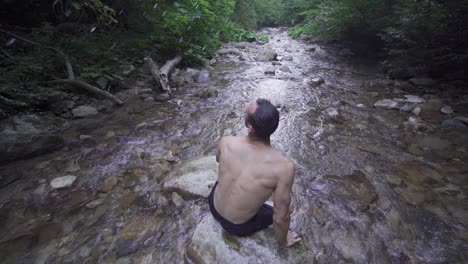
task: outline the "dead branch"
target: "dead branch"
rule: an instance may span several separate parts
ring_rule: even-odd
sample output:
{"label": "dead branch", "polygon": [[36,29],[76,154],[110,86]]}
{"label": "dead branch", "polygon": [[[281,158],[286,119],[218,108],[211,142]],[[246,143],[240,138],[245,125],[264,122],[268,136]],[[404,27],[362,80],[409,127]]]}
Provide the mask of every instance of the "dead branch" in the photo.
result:
{"label": "dead branch", "polygon": [[17,39],[28,44],[53,51],[57,53],[63,57],[64,61],[67,71],[68,79],[58,79],[50,83],[60,83],[72,85],[86,90],[90,92],[104,97],[110,100],[114,103],[118,105],[122,105],[124,103],[120,99],[113,95],[103,90],[89,84],[76,78],[73,69],[71,62],[68,56],[64,52],[57,48],[41,44],[27,39],[10,32],[0,29],[0,33],[4,34]]}
{"label": "dead branch", "polygon": [[113,95],[105,91],[87,83],[79,80],[77,79],[59,79],[51,82],[49,83],[59,83],[72,85],[86,90],[92,93],[99,95],[108,99],[118,105],[122,105],[124,103],[120,99]]}

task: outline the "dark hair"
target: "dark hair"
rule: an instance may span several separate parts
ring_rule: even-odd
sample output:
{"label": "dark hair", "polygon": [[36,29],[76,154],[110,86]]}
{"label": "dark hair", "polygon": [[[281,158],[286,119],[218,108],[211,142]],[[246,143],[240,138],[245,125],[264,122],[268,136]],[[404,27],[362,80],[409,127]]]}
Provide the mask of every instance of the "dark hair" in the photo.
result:
{"label": "dark hair", "polygon": [[254,129],[254,134],[258,137],[264,139],[269,139],[270,135],[274,133],[278,126],[279,122],[279,111],[268,100],[259,98],[256,102],[257,106],[255,113],[247,113],[246,124],[251,125]]}

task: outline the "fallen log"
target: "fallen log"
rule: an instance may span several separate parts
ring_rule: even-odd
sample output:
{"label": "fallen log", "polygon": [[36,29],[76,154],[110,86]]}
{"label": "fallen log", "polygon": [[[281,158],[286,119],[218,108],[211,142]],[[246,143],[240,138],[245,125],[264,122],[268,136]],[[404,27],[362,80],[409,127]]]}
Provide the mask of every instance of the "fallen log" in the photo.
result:
{"label": "fallen log", "polygon": [[87,83],[77,79],[59,79],[51,82],[49,83],[58,83],[67,84],[87,90],[87,91],[103,97],[109,100],[118,105],[122,105],[124,103],[119,98],[105,91]]}
{"label": "fallen log", "polygon": [[155,63],[154,62],[151,57],[145,57],[144,59],[146,71],[148,71],[152,76],[158,88],[162,88],[161,87],[159,75],[159,68],[157,64]]}
{"label": "fallen log", "polygon": [[49,83],[60,83],[72,85],[86,90],[90,92],[104,97],[110,100],[114,103],[118,105],[122,105],[124,103],[120,99],[113,95],[105,91],[87,83],[76,78],[74,73],[72,64],[69,58],[66,53],[61,50],[54,47],[49,46],[38,43],[35,42],[22,37],[10,32],[0,29],[0,33],[4,34],[17,39],[25,43],[45,49],[53,51],[59,54],[64,60],[65,65],[67,70],[68,79],[60,79],[54,78],[55,80]]}
{"label": "fallen log", "polygon": [[183,57],[179,55],[174,58],[166,62],[163,66],[159,71],[159,82],[161,85],[162,90],[170,94],[171,92],[169,84],[169,77],[172,72],[177,65],[181,62],[182,58]]}

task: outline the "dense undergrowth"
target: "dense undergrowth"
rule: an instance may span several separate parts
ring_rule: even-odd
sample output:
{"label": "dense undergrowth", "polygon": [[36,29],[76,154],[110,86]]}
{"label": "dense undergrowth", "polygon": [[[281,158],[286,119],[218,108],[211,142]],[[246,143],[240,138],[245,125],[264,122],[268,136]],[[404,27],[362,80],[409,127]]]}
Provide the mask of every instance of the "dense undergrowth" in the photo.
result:
{"label": "dense undergrowth", "polygon": [[[182,65],[200,64],[204,58],[210,58],[223,41],[268,41],[267,37],[254,32],[260,28],[268,26],[287,26],[292,37],[308,36],[318,41],[335,42],[350,46],[359,55],[378,55],[385,58],[384,69],[388,70],[391,77],[406,78],[416,75],[428,75],[456,79],[466,79],[468,26],[468,0],[439,1],[431,0],[258,0],[181,0],[177,1],[123,0],[18,0],[0,0],[0,30],[11,32],[34,42],[60,49],[68,55],[75,68],[77,77],[95,86],[113,93],[119,89],[120,74],[126,66],[141,64],[144,57],[149,56],[161,63],[177,55],[183,55]],[[0,116],[32,109],[49,108],[63,97],[78,92],[62,84],[50,83],[54,78],[66,76],[66,69],[62,59],[57,53],[25,42],[0,32],[0,75],[6,77],[0,79]]]}

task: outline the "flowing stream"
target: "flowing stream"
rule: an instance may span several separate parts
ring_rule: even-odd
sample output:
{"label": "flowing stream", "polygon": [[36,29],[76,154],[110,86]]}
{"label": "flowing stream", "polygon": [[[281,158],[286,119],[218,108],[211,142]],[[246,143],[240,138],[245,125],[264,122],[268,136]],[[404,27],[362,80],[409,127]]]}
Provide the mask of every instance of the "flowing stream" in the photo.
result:
{"label": "flowing stream", "polygon": [[[245,135],[243,115],[246,104],[259,97],[268,98],[280,109],[281,119],[279,127],[272,139],[272,145],[296,163],[296,177],[293,189],[295,209],[291,225],[303,238],[300,249],[315,256],[304,263],[468,263],[468,163],[467,130],[441,127],[429,117],[425,129],[413,130],[405,124],[410,114],[372,107],[377,100],[411,94],[422,96],[425,92],[409,86],[395,86],[384,77],[375,63],[358,61],[339,55],[338,49],[292,40],[282,29],[266,29],[271,41],[266,46],[255,43],[225,44],[223,48],[235,48],[246,53],[248,58],[243,62],[235,55],[219,56],[207,82],[187,84],[174,90],[175,98],[164,103],[132,97],[125,105],[93,119],[77,120],[65,134],[69,140],[65,149],[32,159],[11,163],[2,167],[2,175],[17,174],[22,176],[20,180],[2,189],[0,197],[0,258],[3,263],[183,263],[188,261],[185,257],[185,247],[198,222],[208,210],[205,200],[186,197],[181,206],[174,205],[172,194],[162,189],[161,182],[175,164],[198,155],[213,155],[221,135]],[[265,46],[274,49],[280,56],[275,75],[265,74],[265,69],[272,66],[271,62],[257,62],[254,58]],[[52,191],[48,181],[67,174],[78,176],[72,188]],[[313,78],[324,78],[325,84],[314,87],[307,83]],[[200,99],[200,92],[208,92],[217,96]],[[442,93],[442,100],[453,100]]]}

